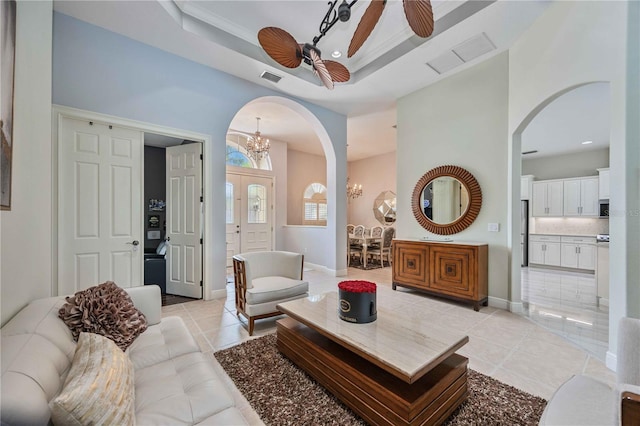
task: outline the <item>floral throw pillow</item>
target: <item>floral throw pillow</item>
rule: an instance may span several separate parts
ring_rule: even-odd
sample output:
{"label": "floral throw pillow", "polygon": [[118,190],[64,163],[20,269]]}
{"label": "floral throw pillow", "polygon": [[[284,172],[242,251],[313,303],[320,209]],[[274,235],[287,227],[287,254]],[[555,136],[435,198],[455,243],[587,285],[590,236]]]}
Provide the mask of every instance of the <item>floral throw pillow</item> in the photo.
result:
{"label": "floral throw pillow", "polygon": [[138,310],[125,290],[117,286],[114,282],[109,281],[102,284],[77,292],[72,296],[66,297],[66,303],[60,308],[58,315],[72,331],[73,337],[77,341],[81,332],[95,333],[106,337],[114,341],[121,350],[125,351],[141,333],[147,329],[147,322],[143,313]]}

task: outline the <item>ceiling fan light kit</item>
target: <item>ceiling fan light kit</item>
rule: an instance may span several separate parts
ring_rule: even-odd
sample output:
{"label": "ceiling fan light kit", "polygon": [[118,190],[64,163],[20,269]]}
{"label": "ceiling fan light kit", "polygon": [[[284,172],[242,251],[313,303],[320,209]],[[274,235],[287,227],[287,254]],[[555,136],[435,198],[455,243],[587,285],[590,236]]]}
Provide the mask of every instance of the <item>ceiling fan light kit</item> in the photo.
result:
{"label": "ceiling fan light kit", "polygon": [[[351,16],[351,9],[359,0],[353,0],[349,2],[342,0],[336,11],[337,0],[329,1],[329,8],[319,26],[320,33],[312,39],[312,43],[298,43],[294,37],[286,31],[276,27],[264,27],[258,33],[258,41],[267,54],[274,60],[281,65],[288,68],[295,68],[301,65],[302,61],[311,66],[313,72],[329,90],[333,90],[335,82],[341,83],[349,81],[350,74],[347,68],[339,62],[321,59],[321,51],[315,46],[338,21],[347,22]],[[433,14],[430,0],[403,0],[403,5],[406,18],[414,33],[423,38],[429,37],[432,33],[434,28]],[[374,29],[384,10],[387,0],[372,0],[367,8],[358,25],[349,45],[347,57],[352,57],[366,41]]]}

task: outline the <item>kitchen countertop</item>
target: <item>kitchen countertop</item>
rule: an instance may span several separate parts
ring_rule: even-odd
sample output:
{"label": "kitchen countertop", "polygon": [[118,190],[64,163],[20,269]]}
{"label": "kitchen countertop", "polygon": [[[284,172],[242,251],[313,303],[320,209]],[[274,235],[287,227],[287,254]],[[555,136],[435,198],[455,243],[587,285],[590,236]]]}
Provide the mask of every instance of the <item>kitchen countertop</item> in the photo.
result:
{"label": "kitchen countertop", "polygon": [[533,235],[542,236],[558,236],[575,237],[592,238],[596,238],[595,234],[591,235],[579,234],[574,234],[562,233],[558,234],[542,233],[531,233],[528,235],[533,236]]}

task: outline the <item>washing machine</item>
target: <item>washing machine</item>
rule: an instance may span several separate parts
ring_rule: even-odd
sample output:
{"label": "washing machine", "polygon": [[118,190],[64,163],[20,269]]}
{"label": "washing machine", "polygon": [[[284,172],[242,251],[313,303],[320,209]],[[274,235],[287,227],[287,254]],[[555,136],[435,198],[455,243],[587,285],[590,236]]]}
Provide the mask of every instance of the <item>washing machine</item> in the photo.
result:
{"label": "washing machine", "polygon": [[144,254],[144,285],[155,284],[160,286],[162,294],[166,294],[166,262],[165,255],[154,252]]}

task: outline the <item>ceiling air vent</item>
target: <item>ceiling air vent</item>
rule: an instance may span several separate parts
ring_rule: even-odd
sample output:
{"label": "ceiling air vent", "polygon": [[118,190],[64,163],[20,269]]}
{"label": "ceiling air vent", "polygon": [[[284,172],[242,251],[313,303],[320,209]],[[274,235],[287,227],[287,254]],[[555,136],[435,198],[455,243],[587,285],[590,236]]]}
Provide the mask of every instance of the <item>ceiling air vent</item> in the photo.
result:
{"label": "ceiling air vent", "polygon": [[271,73],[267,71],[263,71],[260,76],[261,78],[265,79],[274,83],[278,83],[282,78],[282,77],[275,74]]}
{"label": "ceiling air vent", "polygon": [[522,155],[533,154],[538,152],[538,150],[529,150],[531,151],[526,151],[521,153]]}
{"label": "ceiling air vent", "polygon": [[495,47],[491,41],[487,38],[486,34],[482,33],[470,39],[469,39],[452,49],[455,54],[465,62],[468,62],[478,57],[495,49]]}
{"label": "ceiling air vent", "polygon": [[486,34],[482,33],[462,43],[445,52],[441,55],[426,63],[431,68],[439,74],[443,74],[459,66],[495,49],[493,43],[487,38]]}
{"label": "ceiling air vent", "polygon": [[448,51],[440,56],[426,63],[427,65],[439,74],[443,74],[464,63],[460,58],[451,51]]}

